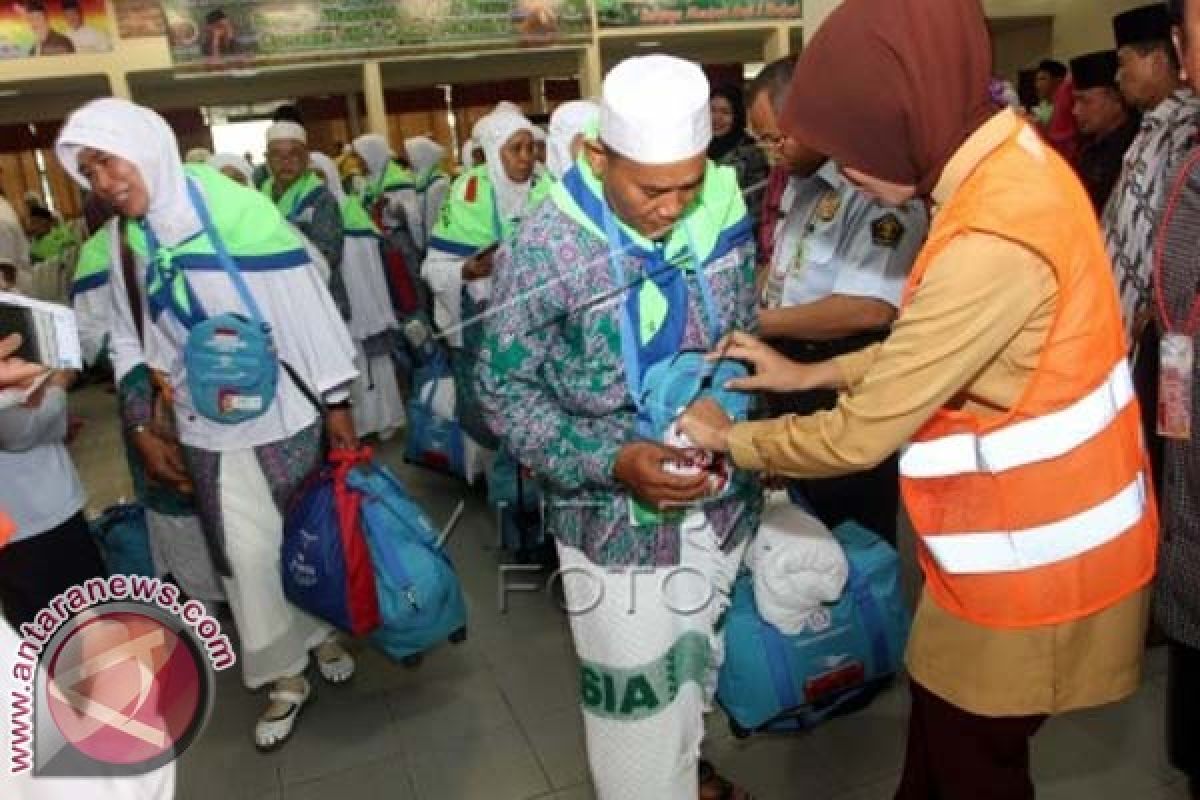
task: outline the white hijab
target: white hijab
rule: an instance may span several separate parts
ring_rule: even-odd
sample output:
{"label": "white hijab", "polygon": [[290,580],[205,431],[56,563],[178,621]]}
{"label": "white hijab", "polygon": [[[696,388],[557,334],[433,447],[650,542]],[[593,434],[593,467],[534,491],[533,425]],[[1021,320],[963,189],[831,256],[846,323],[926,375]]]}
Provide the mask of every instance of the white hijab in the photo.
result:
{"label": "white hijab", "polygon": [[474,157],[474,151],[477,146],[474,138],[468,138],[462,145],[460,151],[460,163],[464,169],[470,169],[475,166]]}
{"label": "white hijab", "polygon": [[310,155],[310,166],[323,175],[325,185],[334,196],[340,205],[346,201],[346,195],[340,177],[340,172],[334,161],[328,156],[322,152],[312,151]]}
{"label": "white hijab", "polygon": [[599,118],[599,106],[595,102],[587,100],[578,100],[565,103],[558,107],[550,118],[547,146],[547,166],[554,178],[561,179],[574,163],[574,158],[571,153],[571,146],[577,135],[584,134]]}
{"label": "white hijab", "polygon": [[404,145],[406,154],[414,173],[418,178],[422,178],[435,169],[445,156],[446,148],[427,136],[417,136],[405,140]]}
{"label": "white hijab", "polygon": [[502,220],[509,220],[519,215],[525,207],[533,178],[521,184],[510,179],[503,165],[501,150],[512,137],[523,130],[533,133],[533,126],[524,116],[506,111],[494,111],[480,120],[475,129],[478,141],[484,152],[489,177],[495,192],[498,213]]}
{"label": "white hijab", "polygon": [[372,183],[378,180],[385,172],[393,154],[386,138],[378,134],[364,134],[355,139],[352,146],[362,159],[368,171],[368,178]]}
{"label": "white hijab", "polygon": [[253,187],[253,169],[247,161],[241,156],[229,153],[218,153],[208,159],[208,165],[219,171],[228,168],[233,169],[243,176],[248,187]]}
{"label": "white hijab", "polygon": [[185,174],[179,157],[176,137],[164,119],[152,110],[123,99],[109,97],[93,100],[71,114],[58,136],[55,148],[60,164],[80,186],[91,188],[79,170],[78,157],[82,148],[90,148],[115,155],[135,165],[150,197],[146,220],[163,246],[173,247],[201,230],[202,225],[190,202]]}

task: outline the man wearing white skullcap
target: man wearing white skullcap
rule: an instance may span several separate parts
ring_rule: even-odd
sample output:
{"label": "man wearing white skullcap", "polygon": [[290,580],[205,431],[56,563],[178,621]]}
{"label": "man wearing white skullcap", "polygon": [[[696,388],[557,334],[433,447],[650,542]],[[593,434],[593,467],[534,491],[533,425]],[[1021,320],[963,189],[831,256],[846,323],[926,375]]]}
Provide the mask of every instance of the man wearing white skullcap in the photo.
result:
{"label": "man wearing white skullcap", "polygon": [[267,129],[266,158],[269,176],[262,186],[262,192],[271,199],[284,217],[301,232],[326,261],[330,275],[330,291],[344,317],[349,316],[349,303],[340,269],[343,255],[344,235],[340,208],[337,200],[311,167],[306,131],[300,124],[289,120],[278,120]]}
{"label": "man wearing white skullcap", "polygon": [[[704,368],[693,351],[712,350],[728,332],[755,328],[754,243],[734,171],[709,164],[705,154],[711,135],[708,82],[696,64],[656,54],[623,61],[604,80],[598,137],[586,140],[582,156],[495,257],[494,286],[475,380],[486,421],[518,461],[537,475],[545,492],[546,528],[557,540],[574,642],[581,664],[582,703],[593,784],[600,800],[694,800],[699,796],[741,796],[697,760],[723,643],[716,629],[748,538],[758,526],[762,491],[749,475],[728,472],[697,451],[668,446],[674,416],[698,394]],[[690,386],[668,399],[654,399],[664,387]],[[723,379],[704,392],[722,394]]]}

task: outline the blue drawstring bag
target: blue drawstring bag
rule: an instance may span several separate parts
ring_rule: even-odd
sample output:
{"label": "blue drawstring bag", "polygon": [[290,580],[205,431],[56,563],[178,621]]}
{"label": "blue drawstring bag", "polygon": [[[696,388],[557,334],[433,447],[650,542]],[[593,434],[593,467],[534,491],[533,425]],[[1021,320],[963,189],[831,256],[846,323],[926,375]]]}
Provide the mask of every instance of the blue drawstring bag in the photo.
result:
{"label": "blue drawstring bag", "polygon": [[373,564],[361,525],[361,495],[349,489],[347,477],[351,469],[370,462],[371,452],[368,447],[356,451],[334,450],[329,453],[327,464],[301,487],[290,504],[285,521],[281,559],[284,595],[297,607],[355,636],[366,636],[381,624]]}
{"label": "blue drawstring bag", "polygon": [[686,351],[652,366],[647,370],[642,382],[642,401],[640,405],[650,434],[661,439],[671,424],[690,405],[702,398],[713,398],[734,421],[744,421],[748,416],[753,394],[728,390],[724,385],[730,380],[748,376],[747,368],[741,362],[725,359],[713,362],[706,361],[704,352]]}
{"label": "blue drawstring bag", "polygon": [[745,572],[737,578],[724,624],[726,657],[719,674],[717,700],[730,717],[735,734],[742,737],[753,732],[781,732],[807,730],[825,721],[863,708],[891,681],[900,668],[911,622],[901,593],[898,558],[895,550],[878,536],[855,523],[847,521],[832,532],[845,551],[850,566],[848,583],[839,603],[818,610],[811,616],[808,630],[788,637],[763,619],[755,606],[752,574]]}
{"label": "blue drawstring bag", "polygon": [[123,504],[109,507],[91,524],[91,530],[99,545],[109,575],[132,575],[155,577],[156,571],[151,552],[145,510],[140,504]]}
{"label": "blue drawstring bag", "polygon": [[371,463],[355,467],[347,476],[347,487],[361,495],[360,522],[374,563],[376,591],[382,623],[371,636],[371,642],[392,659],[401,660],[420,653],[445,640],[460,641],[465,636],[466,606],[459,579],[434,530],[423,512],[410,497],[399,480],[385,467]]}
{"label": "blue drawstring bag", "polygon": [[412,392],[406,408],[407,416],[407,430],[404,460],[461,477],[466,477],[464,432],[458,420],[439,412],[434,405],[434,396],[443,380],[453,381],[453,374],[445,358],[440,356],[415,371]]}

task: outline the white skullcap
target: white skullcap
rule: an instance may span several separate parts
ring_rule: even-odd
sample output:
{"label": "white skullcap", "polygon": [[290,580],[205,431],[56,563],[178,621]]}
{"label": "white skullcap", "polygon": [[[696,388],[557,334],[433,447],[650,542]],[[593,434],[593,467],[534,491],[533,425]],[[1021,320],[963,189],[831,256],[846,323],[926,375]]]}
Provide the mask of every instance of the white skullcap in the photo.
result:
{"label": "white skullcap", "polygon": [[667,164],[687,160],[707,151],[711,137],[711,121],[709,107],[710,84],[701,69],[694,63],[671,56],[656,54],[626,59],[610,71],[604,81],[600,117],[600,139],[617,153],[641,164]]}
{"label": "white skullcap", "polygon": [[274,122],[267,130],[266,139],[268,143],[274,141],[285,140],[298,141],[307,144],[307,135],[305,129],[300,125],[294,122],[285,120]]}

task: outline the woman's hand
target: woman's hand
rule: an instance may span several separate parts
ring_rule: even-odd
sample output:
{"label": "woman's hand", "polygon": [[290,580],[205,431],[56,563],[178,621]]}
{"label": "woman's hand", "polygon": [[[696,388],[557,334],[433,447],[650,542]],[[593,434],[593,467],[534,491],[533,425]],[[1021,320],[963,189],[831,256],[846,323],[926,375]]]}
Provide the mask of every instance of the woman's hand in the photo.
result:
{"label": "woman's hand", "polygon": [[735,332],[723,338],[712,353],[708,355],[708,360],[731,359],[745,362],[752,366],[754,374],[745,378],[734,379],[727,382],[724,388],[740,391],[796,392],[821,387],[822,365],[803,364],[792,361],[752,335],[741,332]]}
{"label": "woman's hand", "polygon": [[0,388],[18,387],[27,385],[48,369],[44,365],[28,362],[20,358],[12,357],[22,344],[22,336],[14,333],[0,340]]}
{"label": "woman's hand", "polygon": [[142,457],[148,477],[154,482],[171,487],[189,494],[193,489],[180,445],[144,428],[133,434],[132,441]]}
{"label": "woman's hand", "polygon": [[718,403],[711,398],[704,398],[692,404],[684,413],[678,421],[679,430],[699,448],[713,452],[726,453],[729,449],[729,434],[734,424]]}
{"label": "woman's hand", "polygon": [[326,418],[326,431],[330,448],[337,450],[357,450],[359,443],[354,424],[351,410],[347,408],[329,409]]}
{"label": "woman's hand", "polygon": [[478,253],[470,258],[463,264],[462,277],[464,281],[473,281],[483,279],[491,276],[493,271],[493,257],[496,249],[492,248]]}

